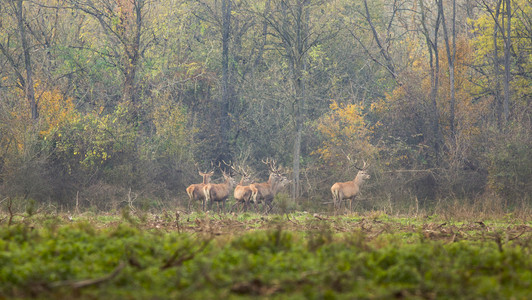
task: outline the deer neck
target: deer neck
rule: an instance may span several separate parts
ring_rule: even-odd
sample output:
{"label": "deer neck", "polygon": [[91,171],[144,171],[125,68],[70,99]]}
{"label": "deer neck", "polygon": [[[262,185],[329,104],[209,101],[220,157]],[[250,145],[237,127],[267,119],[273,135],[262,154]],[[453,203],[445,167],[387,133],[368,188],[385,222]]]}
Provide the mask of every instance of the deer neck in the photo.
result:
{"label": "deer neck", "polygon": [[275,183],[276,180],[274,175],[275,174],[271,173],[268,179],[267,183],[271,186]]}
{"label": "deer neck", "polygon": [[224,183],[227,188],[229,189],[233,188],[234,182],[233,180],[232,182],[230,178],[226,178],[225,183]]}
{"label": "deer neck", "polygon": [[354,184],[357,185],[361,185],[364,181],[363,175],[359,172],[353,181]]}
{"label": "deer neck", "polygon": [[276,194],[278,190],[280,185],[280,181],[279,180],[275,180],[271,183],[271,187],[272,193],[275,195]]}

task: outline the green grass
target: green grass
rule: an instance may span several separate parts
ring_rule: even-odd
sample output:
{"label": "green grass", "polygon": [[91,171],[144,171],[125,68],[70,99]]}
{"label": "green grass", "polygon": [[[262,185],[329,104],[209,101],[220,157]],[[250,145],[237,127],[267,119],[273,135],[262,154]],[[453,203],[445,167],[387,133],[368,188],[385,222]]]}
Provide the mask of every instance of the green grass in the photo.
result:
{"label": "green grass", "polygon": [[226,299],[264,298],[273,299],[378,299],[404,298],[414,299],[528,299],[532,289],[532,228],[529,221],[506,219],[460,221],[444,220],[437,217],[429,218],[392,217],[379,213],[333,217],[300,213],[264,216],[252,213],[225,215],[164,213],[156,215],[123,213],[111,215],[84,214],[72,217],[43,215],[17,216],[9,227],[5,217],[0,225],[0,297],[10,298],[201,299],[221,298]]}

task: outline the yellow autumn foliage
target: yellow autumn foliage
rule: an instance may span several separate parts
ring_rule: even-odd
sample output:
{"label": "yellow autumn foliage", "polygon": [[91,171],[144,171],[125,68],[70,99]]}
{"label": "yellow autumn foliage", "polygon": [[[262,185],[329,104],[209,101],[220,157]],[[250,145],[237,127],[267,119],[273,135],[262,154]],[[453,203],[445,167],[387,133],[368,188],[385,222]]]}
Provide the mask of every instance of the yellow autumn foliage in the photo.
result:
{"label": "yellow autumn foliage", "polygon": [[[39,110],[41,126],[40,127],[40,135],[46,138],[58,130],[62,126],[70,122],[70,123],[79,117],[71,98],[64,97],[59,90],[55,89],[50,90],[39,91]],[[38,88],[37,84],[36,88]]]}
{"label": "yellow autumn foliage", "polygon": [[321,135],[323,140],[321,145],[313,154],[318,155],[325,161],[331,164],[339,159],[344,160],[348,154],[351,157],[371,156],[375,152],[375,148],[370,142],[370,136],[371,132],[364,118],[363,107],[358,104],[343,104],[333,101],[330,105],[330,112],[319,119],[316,128]]}
{"label": "yellow autumn foliage", "polygon": [[[515,11],[512,15],[511,27],[512,59],[511,71],[512,75],[510,86],[512,100],[516,102],[516,104],[525,106],[528,105],[527,99],[532,92],[532,81],[528,75],[532,72],[532,55],[530,55],[530,50],[532,46],[532,40],[529,36],[530,24],[530,17],[532,14],[532,5],[530,5],[530,0],[513,0],[512,6]],[[474,37],[471,41],[472,46],[474,50],[472,57],[472,61],[477,65],[490,67],[484,68],[490,72],[494,72],[490,66],[494,66],[493,57],[495,47],[493,37],[496,26],[493,15],[489,13],[485,13],[480,15],[477,19],[469,21],[472,25]],[[478,93],[482,91],[483,87],[489,86],[495,84],[494,75],[489,76],[474,76],[472,81],[476,83],[474,92]],[[498,50],[500,74],[504,74],[504,40],[501,32],[498,32],[496,45]],[[505,16],[501,13],[498,20],[499,24],[505,24]],[[496,4],[489,8],[493,11]]]}

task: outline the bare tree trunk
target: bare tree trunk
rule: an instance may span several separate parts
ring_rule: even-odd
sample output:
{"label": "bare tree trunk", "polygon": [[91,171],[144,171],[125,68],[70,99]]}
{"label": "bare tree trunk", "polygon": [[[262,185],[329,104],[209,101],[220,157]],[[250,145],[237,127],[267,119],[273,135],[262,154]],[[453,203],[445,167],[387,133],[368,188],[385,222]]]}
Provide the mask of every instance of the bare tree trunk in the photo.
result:
{"label": "bare tree trunk", "polygon": [[123,57],[123,71],[125,79],[124,81],[122,98],[123,102],[132,104],[132,107],[134,116],[138,115],[138,99],[136,83],[136,76],[138,69],[140,58],[140,50],[141,34],[143,23],[142,11],[146,0],[122,0],[120,3],[122,13],[120,26],[122,26],[120,33],[122,33],[123,37],[124,56]]}
{"label": "bare tree trunk", "polygon": [[221,86],[222,90],[221,105],[221,141],[219,157],[220,160],[229,160],[230,156],[229,142],[230,138],[229,134],[231,130],[229,116],[233,94],[232,91],[233,90],[230,82],[229,55],[229,50],[231,23],[231,0],[222,0],[222,82]]}
{"label": "bare tree trunk", "polygon": [[510,71],[511,65],[511,0],[505,0],[506,8],[506,13],[507,19],[506,23],[505,48],[504,47],[505,55],[504,63],[505,65],[505,69],[504,92],[504,100],[503,104],[504,114],[504,119],[506,123],[509,118],[509,104],[510,92],[509,85],[511,78]]}
{"label": "bare tree trunk", "polygon": [[494,70],[495,76],[495,89],[494,94],[495,100],[496,114],[499,125],[499,127],[502,123],[501,117],[502,109],[502,101],[500,93],[500,65],[499,60],[497,40],[499,28],[498,18],[499,18],[501,3],[502,5],[502,0],[498,0],[495,10],[494,22],[493,41],[494,52],[493,53]]}
{"label": "bare tree trunk", "polygon": [[24,55],[25,73],[25,80],[23,84],[24,92],[26,99],[30,106],[31,114],[31,118],[34,120],[38,119],[39,115],[38,110],[38,103],[36,102],[35,95],[33,77],[33,73],[32,64],[29,46],[27,40],[25,26],[24,22],[23,7],[23,0],[16,0],[16,9],[15,7],[17,21],[18,25],[18,29],[20,36],[22,46]]}
{"label": "bare tree trunk", "polygon": [[438,44],[439,28],[441,21],[441,12],[439,9],[434,29],[434,39],[432,39],[426,23],[425,8],[422,0],[419,0],[422,20],[423,32],[426,38],[426,41],[429,52],[429,63],[431,71],[431,107],[432,123],[433,145],[435,153],[439,153],[442,141],[440,128],[439,125],[439,112],[437,102],[439,83],[439,73],[440,69],[439,62],[439,51]]}
{"label": "bare tree trunk", "polygon": [[[388,51],[384,47],[373,23],[372,20],[367,3],[367,0],[364,0],[365,17],[371,29],[373,37],[376,42],[380,52],[382,56],[385,60],[384,66],[391,75],[395,81],[399,83],[397,79],[397,75],[395,70],[395,66],[391,57]],[[397,11],[394,9],[393,16]]]}
{"label": "bare tree trunk", "polygon": [[297,3],[295,18],[296,23],[295,32],[295,46],[293,58],[293,62],[290,64],[292,68],[292,79],[295,89],[294,117],[295,121],[295,130],[293,156],[293,176],[292,195],[294,199],[300,197],[300,169],[301,143],[303,127],[304,108],[306,100],[305,87],[305,80],[304,75],[306,68],[306,52],[307,48],[306,39],[308,32],[309,13],[306,1],[302,1]]}
{"label": "bare tree trunk", "polygon": [[[265,19],[263,22],[262,35],[262,40],[260,46],[258,50],[258,53],[252,66],[253,73],[257,67],[258,67],[262,60],[264,52],[267,39],[268,29],[268,23]],[[266,5],[264,12],[264,15],[268,15],[270,11],[271,7],[271,0],[267,0]]]}
{"label": "bare tree trunk", "polygon": [[443,0],[440,0],[438,4],[441,11],[442,18],[442,22],[444,33],[444,38],[447,54],[449,69],[450,96],[450,110],[449,114],[450,129],[451,140],[454,140],[455,132],[455,78],[454,73],[455,69],[456,47],[456,33],[455,28],[456,18],[456,0],[453,0],[452,30],[452,53],[451,50],[451,46],[449,42],[449,38],[443,5]]}

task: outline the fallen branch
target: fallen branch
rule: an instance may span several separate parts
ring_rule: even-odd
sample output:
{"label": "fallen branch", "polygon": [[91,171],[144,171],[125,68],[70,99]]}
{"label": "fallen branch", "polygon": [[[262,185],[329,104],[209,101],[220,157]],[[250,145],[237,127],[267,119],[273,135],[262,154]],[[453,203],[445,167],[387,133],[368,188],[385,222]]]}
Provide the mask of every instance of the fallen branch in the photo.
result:
{"label": "fallen branch", "polygon": [[49,287],[54,288],[62,287],[66,286],[74,289],[78,289],[90,286],[97,285],[110,280],[117,276],[122,270],[126,265],[123,261],[113,271],[113,272],[107,275],[100,278],[92,279],[87,279],[75,281],[71,280],[56,282],[50,284]]}
{"label": "fallen branch", "polygon": [[527,232],[527,231],[526,227],[522,232],[511,238],[508,238],[508,241],[514,240],[520,237],[526,232]]}
{"label": "fallen branch", "polygon": [[315,218],[319,220],[329,220],[328,218],[320,216],[320,215],[316,213],[312,216]]}
{"label": "fallen branch", "polygon": [[294,224],[298,225],[299,224],[291,219],[290,218],[288,212],[286,215],[288,221]]}
{"label": "fallen branch", "polygon": [[210,240],[207,240],[203,242],[203,244],[196,251],[188,254],[180,255],[178,253],[184,249],[177,249],[173,254],[160,268],[162,270],[172,267],[180,266],[181,265],[186,261],[193,259],[196,255],[204,250],[210,242]]}

